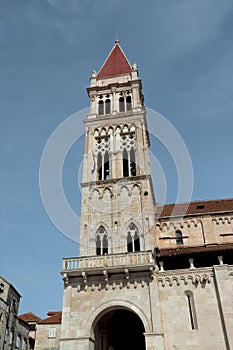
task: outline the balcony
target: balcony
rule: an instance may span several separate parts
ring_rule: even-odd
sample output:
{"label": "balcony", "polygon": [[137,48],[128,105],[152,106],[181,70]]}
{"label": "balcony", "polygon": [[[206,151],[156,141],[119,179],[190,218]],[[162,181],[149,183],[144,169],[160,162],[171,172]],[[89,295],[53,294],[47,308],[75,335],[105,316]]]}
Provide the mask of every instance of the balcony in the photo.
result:
{"label": "balcony", "polygon": [[154,269],[154,260],[152,255],[152,251],[144,251],[142,252],[128,253],[116,254],[112,254],[101,256],[89,256],[70,258],[64,258],[61,273],[67,276],[80,276],[84,273],[90,275],[102,274],[104,270],[111,273],[116,273],[130,271],[146,271]]}

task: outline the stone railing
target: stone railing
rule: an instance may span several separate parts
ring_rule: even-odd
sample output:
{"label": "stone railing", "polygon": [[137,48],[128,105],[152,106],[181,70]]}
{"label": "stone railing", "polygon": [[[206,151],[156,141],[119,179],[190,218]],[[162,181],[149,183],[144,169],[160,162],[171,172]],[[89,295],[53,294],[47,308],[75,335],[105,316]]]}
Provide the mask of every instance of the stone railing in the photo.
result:
{"label": "stone railing", "polygon": [[63,258],[63,264],[62,269],[63,271],[80,270],[86,270],[100,268],[112,268],[140,266],[146,266],[150,265],[151,266],[155,263],[151,251],[144,251],[142,252],[128,253],[116,254],[112,254],[101,256],[89,256],[70,258]]}

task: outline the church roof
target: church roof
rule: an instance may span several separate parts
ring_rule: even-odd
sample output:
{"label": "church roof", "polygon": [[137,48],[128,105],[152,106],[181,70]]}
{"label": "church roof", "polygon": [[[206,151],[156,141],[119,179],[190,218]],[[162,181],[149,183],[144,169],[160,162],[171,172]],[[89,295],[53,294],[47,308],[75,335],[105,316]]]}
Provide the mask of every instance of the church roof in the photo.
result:
{"label": "church roof", "polygon": [[233,210],[233,198],[229,199],[215,200],[202,201],[199,201],[187,203],[170,204],[166,204],[157,208],[158,209],[157,213],[157,217],[161,218],[162,217],[178,216],[189,215],[196,215],[207,214],[222,212],[232,212]]}
{"label": "church roof", "polygon": [[61,323],[62,313],[61,311],[57,311],[55,312],[48,312],[48,317],[40,321],[39,324],[59,324]]}
{"label": "church roof", "polygon": [[97,79],[100,79],[110,77],[118,76],[124,74],[129,74],[131,71],[131,67],[123,51],[120,46],[118,41],[116,41],[114,46],[97,75]]}
{"label": "church roof", "polygon": [[194,246],[190,247],[184,246],[186,247],[172,248],[168,248],[156,249],[156,254],[158,257],[169,256],[187,255],[191,254],[206,253],[218,252],[218,253],[226,251],[232,251],[233,249],[233,244],[231,243],[225,243],[223,244],[219,244],[207,246]]}
{"label": "church roof", "polygon": [[41,321],[41,318],[40,318],[33,313],[31,312],[29,312],[18,316],[18,318],[26,322],[37,322]]}

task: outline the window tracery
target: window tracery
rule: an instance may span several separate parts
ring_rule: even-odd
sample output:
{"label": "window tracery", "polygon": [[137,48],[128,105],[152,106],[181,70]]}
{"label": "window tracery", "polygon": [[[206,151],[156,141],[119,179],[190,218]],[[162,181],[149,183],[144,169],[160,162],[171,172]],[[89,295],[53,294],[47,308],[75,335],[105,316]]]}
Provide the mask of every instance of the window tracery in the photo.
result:
{"label": "window tracery", "polygon": [[127,131],[121,134],[121,145],[120,147],[123,152],[122,151],[123,157],[123,177],[134,176],[136,176],[136,170],[135,147],[136,142],[135,141],[135,132],[128,131],[128,129],[126,130],[126,126],[123,129],[123,130]]}
{"label": "window tracery", "polygon": [[98,98],[98,114],[101,115],[110,114],[111,112],[111,98],[110,94],[105,94],[107,95],[99,95]]}
{"label": "window tracery", "polygon": [[130,223],[129,227],[128,225],[127,236],[127,251],[130,252],[136,252],[140,251],[140,241],[139,232],[137,227],[134,223]]}
{"label": "window tracery", "polygon": [[105,228],[101,225],[98,229],[96,235],[96,255],[101,255],[108,254],[108,241],[107,232]]}
{"label": "window tracery", "polygon": [[123,91],[125,92],[120,92],[118,95],[119,108],[119,112],[121,112],[130,111],[132,108],[132,102],[131,91]]}
{"label": "window tracery", "polygon": [[98,180],[100,180],[109,179],[110,175],[110,165],[109,167],[110,161],[109,157],[110,145],[110,139],[109,135],[106,135],[102,136],[96,137],[96,143],[97,163],[97,168]]}

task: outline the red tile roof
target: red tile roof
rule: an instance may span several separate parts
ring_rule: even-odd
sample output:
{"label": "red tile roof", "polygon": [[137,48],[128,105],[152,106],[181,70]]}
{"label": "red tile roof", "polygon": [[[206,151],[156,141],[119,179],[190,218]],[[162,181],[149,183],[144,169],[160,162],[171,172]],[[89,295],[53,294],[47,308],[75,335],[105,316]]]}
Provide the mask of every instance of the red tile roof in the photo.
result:
{"label": "red tile roof", "polygon": [[199,253],[216,252],[214,251],[220,252],[228,250],[233,250],[233,244],[231,243],[227,243],[223,244],[209,245],[204,246],[188,247],[171,248],[157,249],[156,250],[156,256],[160,257],[165,256],[171,256],[191,254]]}
{"label": "red tile roof", "polygon": [[60,311],[56,312],[48,312],[49,317],[48,317],[44,319],[37,323],[40,324],[59,324],[61,323],[62,313],[63,312]]}
{"label": "red tile roof", "polygon": [[106,60],[98,73],[97,78],[98,79],[117,76],[124,74],[128,74],[131,72],[131,68],[129,63],[127,59],[118,42],[117,41],[114,47],[108,56]]}
{"label": "red tile roof", "polygon": [[229,199],[215,200],[204,201],[200,201],[187,203],[169,204],[166,204],[162,206],[158,206],[157,211],[157,217],[183,216],[188,215],[198,215],[210,213],[229,212],[233,212],[233,198]]}
{"label": "red tile roof", "polygon": [[33,313],[31,312],[29,312],[18,316],[18,318],[26,322],[37,322],[41,321],[41,318],[37,316]]}

